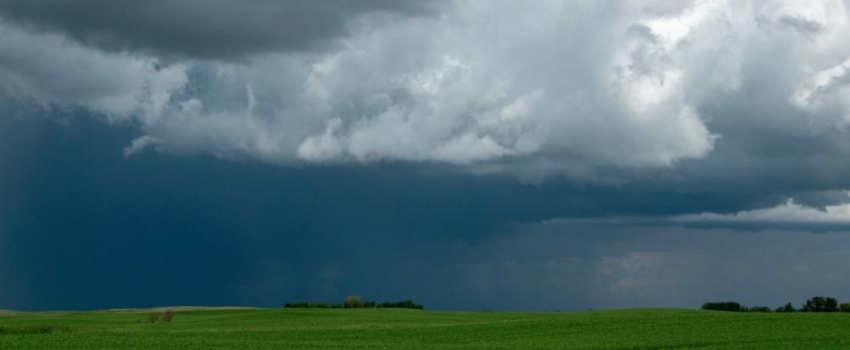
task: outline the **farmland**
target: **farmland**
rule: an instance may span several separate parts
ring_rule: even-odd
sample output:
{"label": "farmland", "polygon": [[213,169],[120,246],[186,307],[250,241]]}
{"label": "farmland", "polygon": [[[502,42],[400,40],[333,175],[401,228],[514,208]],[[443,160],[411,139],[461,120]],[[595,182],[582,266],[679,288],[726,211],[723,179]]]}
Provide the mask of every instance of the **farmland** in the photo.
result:
{"label": "farmland", "polygon": [[150,323],[148,319],[152,311],[123,311],[24,313],[0,315],[0,349],[183,349],[547,349],[850,349],[850,314],[839,313],[831,314],[799,313],[788,314],[732,313],[692,310],[638,310],[522,313],[506,312],[448,312],[384,309],[353,310],[279,309],[233,309],[229,310],[178,310],[172,323]]}

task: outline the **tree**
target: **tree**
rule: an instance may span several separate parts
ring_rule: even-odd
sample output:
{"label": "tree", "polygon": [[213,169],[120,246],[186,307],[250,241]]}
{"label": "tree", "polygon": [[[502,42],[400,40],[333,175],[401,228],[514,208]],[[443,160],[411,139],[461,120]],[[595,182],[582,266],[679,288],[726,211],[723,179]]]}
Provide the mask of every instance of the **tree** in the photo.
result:
{"label": "tree", "polygon": [[363,307],[363,302],[361,297],[356,295],[349,295],[351,296],[346,296],[344,302],[344,307],[347,308],[359,308]]}
{"label": "tree", "polygon": [[739,312],[743,311],[740,303],[736,302],[707,302],[700,307],[704,310],[726,311],[735,312]]}
{"label": "tree", "polygon": [[775,312],[791,313],[796,311],[793,306],[790,302],[786,304],[786,305],[778,307]]}
{"label": "tree", "polygon": [[417,309],[422,310],[423,306],[414,302],[410,300],[403,300],[405,301],[391,302],[386,302],[379,305],[379,307],[384,308],[398,308]]}
{"label": "tree", "polygon": [[802,311],[807,312],[838,312],[838,303],[836,299],[827,297],[820,296],[816,296],[806,301],[805,305],[803,306]]}
{"label": "tree", "polygon": [[837,299],[833,298],[826,298],[826,312],[835,312],[839,311],[839,305]]}

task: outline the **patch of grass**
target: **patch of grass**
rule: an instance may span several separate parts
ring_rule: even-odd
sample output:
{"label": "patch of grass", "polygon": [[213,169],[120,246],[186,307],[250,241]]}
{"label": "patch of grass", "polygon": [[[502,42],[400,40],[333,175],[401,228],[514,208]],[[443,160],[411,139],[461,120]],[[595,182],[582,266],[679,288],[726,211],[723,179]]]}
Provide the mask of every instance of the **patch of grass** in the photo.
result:
{"label": "patch of grass", "polygon": [[9,327],[0,327],[0,335],[20,335],[41,334],[62,333],[66,333],[71,331],[69,327],[65,326],[45,325],[37,325],[33,326]]}
{"label": "patch of grass", "polygon": [[[165,327],[136,322],[145,312],[27,313],[0,317],[0,329],[17,331],[0,337],[0,350],[56,348],[73,350],[101,348],[179,350],[210,349],[524,349],[760,349],[850,349],[850,314],[836,313],[731,313],[695,310],[638,310],[543,313],[472,312],[444,312],[392,309],[253,309],[243,310],[180,311],[178,320]],[[47,324],[52,325],[46,333],[34,331]]]}

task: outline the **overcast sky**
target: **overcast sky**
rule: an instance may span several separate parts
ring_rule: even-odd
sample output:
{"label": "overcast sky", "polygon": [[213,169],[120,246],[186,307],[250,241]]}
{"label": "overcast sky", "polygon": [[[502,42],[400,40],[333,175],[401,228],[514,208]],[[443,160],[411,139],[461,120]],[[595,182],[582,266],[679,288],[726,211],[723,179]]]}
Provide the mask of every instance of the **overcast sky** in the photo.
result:
{"label": "overcast sky", "polygon": [[822,294],[850,301],[850,174],[850,1],[721,0],[570,1],[454,0],[295,0],[289,1],[159,0],[125,3],[103,0],[0,0],[0,309],[88,309],[182,305],[278,306],[289,301],[339,301],[349,293],[380,301],[413,299],[435,309],[493,309],[574,310],[634,307],[695,307],[710,300],[733,300],[772,307]]}

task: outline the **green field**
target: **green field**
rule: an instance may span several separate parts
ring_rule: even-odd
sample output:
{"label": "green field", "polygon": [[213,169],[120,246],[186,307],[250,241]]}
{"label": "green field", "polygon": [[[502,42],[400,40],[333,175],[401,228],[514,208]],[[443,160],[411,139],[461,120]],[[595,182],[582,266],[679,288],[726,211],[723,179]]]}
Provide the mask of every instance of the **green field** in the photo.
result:
{"label": "green field", "polygon": [[172,323],[141,323],[149,312],[31,313],[0,316],[0,349],[301,349],[772,349],[850,349],[850,314],[776,314],[730,313],[690,310],[635,310],[562,313],[446,312],[377,309],[357,310],[319,310],[245,309],[239,310],[179,311]]}

